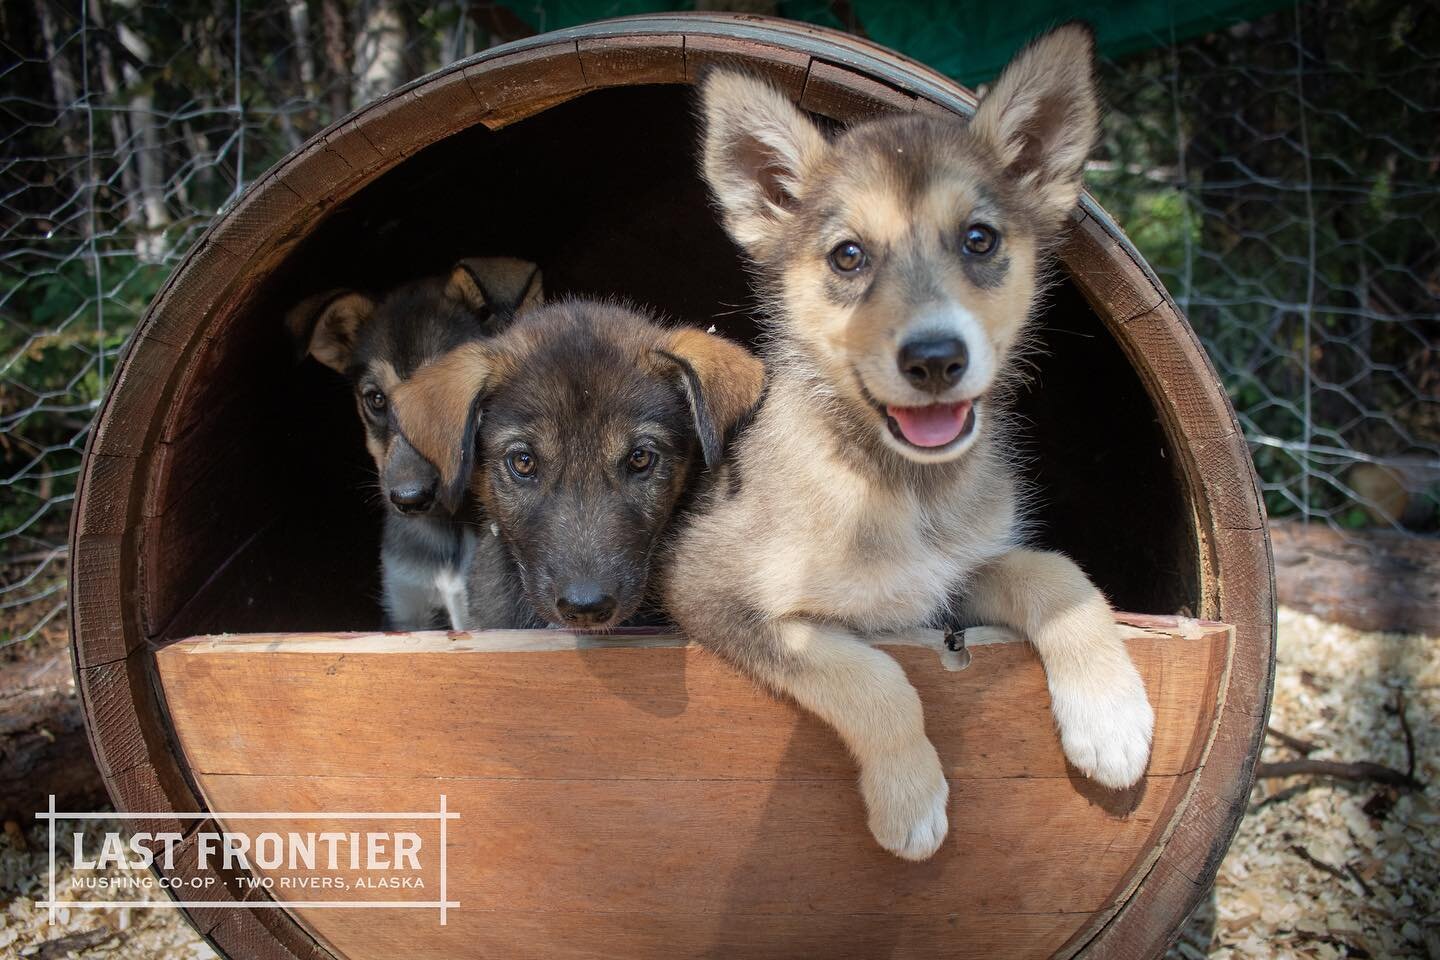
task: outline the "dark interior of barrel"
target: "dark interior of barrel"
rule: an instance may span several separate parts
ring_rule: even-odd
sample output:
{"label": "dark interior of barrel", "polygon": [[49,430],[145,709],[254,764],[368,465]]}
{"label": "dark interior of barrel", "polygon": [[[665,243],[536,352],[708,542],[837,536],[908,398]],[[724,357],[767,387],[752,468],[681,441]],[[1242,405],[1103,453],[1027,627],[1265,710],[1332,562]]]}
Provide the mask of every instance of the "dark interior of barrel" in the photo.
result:
{"label": "dark interior of barrel", "polygon": [[[689,90],[681,87],[633,87],[592,93],[494,133],[478,125],[419,152],[357,194],[337,201],[314,232],[247,291],[236,314],[172,402],[202,408],[205,425],[176,439],[173,460],[151,501],[170,504],[157,521],[163,534],[147,545],[150,586],[172,599],[159,603],[149,631],[170,637],[213,632],[365,629],[378,627],[378,539],[382,507],[352,399],[341,378],[311,360],[299,361],[281,326],[285,310],[304,295],[341,285],[373,290],[445,268],[462,255],[514,255],[541,263],[548,295],[620,295],[668,315],[745,340],[754,337],[754,304],[737,251],[720,230],[696,173]],[[1071,553],[1121,609],[1155,613],[1194,612],[1199,592],[1191,502],[1151,399],[1102,321],[1063,276],[1041,317],[1033,377],[1020,400],[1026,473],[1035,486],[1036,541]]]}

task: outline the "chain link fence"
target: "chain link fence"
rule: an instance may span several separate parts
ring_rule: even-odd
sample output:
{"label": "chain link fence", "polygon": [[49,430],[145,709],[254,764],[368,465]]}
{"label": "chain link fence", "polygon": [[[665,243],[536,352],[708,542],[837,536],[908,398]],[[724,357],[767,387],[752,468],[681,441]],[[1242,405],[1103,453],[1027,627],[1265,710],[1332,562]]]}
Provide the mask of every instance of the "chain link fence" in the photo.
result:
{"label": "chain link fence", "polygon": [[[1110,116],[1089,184],[1164,279],[1210,349],[1251,441],[1271,512],[1349,528],[1380,527],[1433,536],[1440,521],[1440,21],[1433,4],[1367,1],[1287,7],[1195,36],[1168,34],[1114,53],[1102,69]],[[644,10],[638,3],[410,3],[399,0],[291,0],[261,6],[226,0],[158,4],[144,0],[15,0],[0,11],[0,452],[0,648],[64,633],[65,532],[86,436],[119,354],[150,298],[207,224],[258,174],[332,120],[406,80],[497,43],[583,20]],[[742,6],[861,31],[926,60],[925,53],[885,34],[883,3],[758,3]]]}

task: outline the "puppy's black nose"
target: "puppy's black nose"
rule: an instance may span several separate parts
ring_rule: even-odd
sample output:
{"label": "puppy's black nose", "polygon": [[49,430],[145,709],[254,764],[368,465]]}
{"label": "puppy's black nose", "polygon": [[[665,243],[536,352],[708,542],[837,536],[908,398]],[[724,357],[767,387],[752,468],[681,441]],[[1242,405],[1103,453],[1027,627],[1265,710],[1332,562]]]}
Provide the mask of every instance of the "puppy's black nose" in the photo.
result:
{"label": "puppy's black nose", "polygon": [[416,482],[392,486],[389,492],[389,498],[393,506],[402,513],[407,514],[421,513],[429,510],[435,502],[435,485]]}
{"label": "puppy's black nose", "polygon": [[581,627],[604,623],[610,619],[616,608],[616,600],[594,581],[575,581],[565,586],[556,600],[557,611],[568,626]]}
{"label": "puppy's black nose", "polygon": [[952,387],[962,379],[968,366],[968,351],[964,341],[957,338],[915,340],[901,346],[897,357],[897,364],[900,371],[909,383],[918,389],[937,394]]}

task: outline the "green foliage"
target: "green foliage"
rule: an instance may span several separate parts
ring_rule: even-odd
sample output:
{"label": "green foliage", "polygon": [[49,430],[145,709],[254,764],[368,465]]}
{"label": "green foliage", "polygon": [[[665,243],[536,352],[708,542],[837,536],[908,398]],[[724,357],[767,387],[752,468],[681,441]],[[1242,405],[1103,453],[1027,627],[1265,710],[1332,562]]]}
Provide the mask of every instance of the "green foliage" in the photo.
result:
{"label": "green foliage", "polygon": [[91,261],[74,258],[53,271],[32,276],[9,274],[0,277],[0,300],[6,304],[6,321],[0,325],[0,363],[5,373],[0,381],[0,464],[7,481],[0,502],[0,536],[64,521],[45,508],[73,494],[86,427],[101,399],[119,353],[139,317],[164,280],[169,266],[141,263],[131,251],[112,255],[102,261],[99,285]]}

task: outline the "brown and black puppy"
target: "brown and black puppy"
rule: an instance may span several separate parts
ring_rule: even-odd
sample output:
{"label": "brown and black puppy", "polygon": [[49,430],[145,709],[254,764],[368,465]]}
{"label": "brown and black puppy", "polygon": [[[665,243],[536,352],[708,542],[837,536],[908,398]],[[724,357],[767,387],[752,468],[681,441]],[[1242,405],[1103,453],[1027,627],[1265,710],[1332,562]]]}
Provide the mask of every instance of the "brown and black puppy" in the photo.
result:
{"label": "brown and black puppy", "polygon": [[533,614],[530,623],[603,630],[633,618],[647,598],[652,561],[676,511],[703,477],[707,483],[716,479],[727,434],[758,401],[764,381],[763,366],[748,351],[720,337],[691,328],[666,328],[631,308],[608,302],[569,300],[528,312],[495,339],[462,345],[397,389],[394,408],[402,431],[418,451],[440,467],[442,499],[455,506],[469,487],[513,560],[513,576],[508,582],[482,570],[470,582],[472,599],[519,591]]}
{"label": "brown and black puppy", "polygon": [[369,451],[375,461],[381,492],[388,506],[382,545],[382,601],[391,629],[423,629],[438,625],[467,629],[464,580],[475,550],[475,533],[453,519],[453,510],[439,505],[437,470],[398,433],[389,401],[396,388],[422,366],[463,343],[493,334],[507,325],[518,310],[538,304],[543,295],[540,272],[534,263],[508,258],[472,258],[458,262],[449,275],[405,283],[380,299],[352,290],[335,290],[309,298],[290,311],[286,325],[313,358],[350,379]]}

